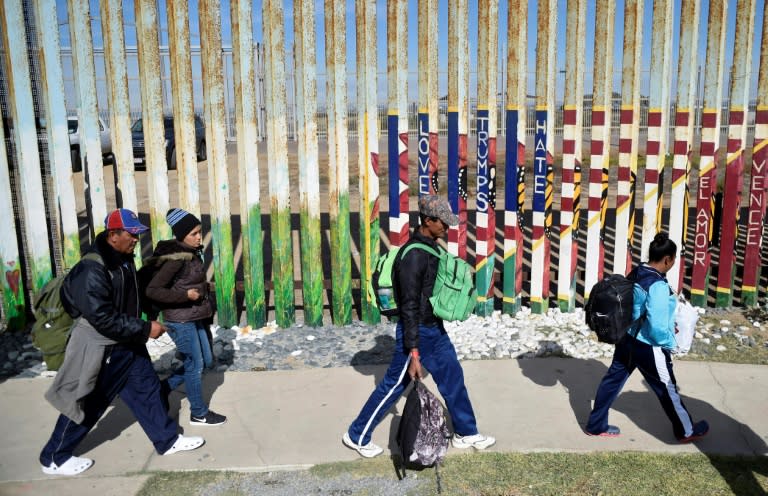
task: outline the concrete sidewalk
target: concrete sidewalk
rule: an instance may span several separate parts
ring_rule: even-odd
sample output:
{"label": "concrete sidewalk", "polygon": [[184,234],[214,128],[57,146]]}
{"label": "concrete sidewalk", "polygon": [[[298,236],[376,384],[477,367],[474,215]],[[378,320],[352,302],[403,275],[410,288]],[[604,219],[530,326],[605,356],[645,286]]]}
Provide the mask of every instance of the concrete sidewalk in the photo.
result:
{"label": "concrete sidewalk", "polygon": [[[221,427],[190,427],[188,403],[181,393],[171,395],[171,410],[179,416],[184,434],[205,436],[206,444],[197,450],[164,457],[157,454],[127,408],[118,400],[75,453],[96,459],[93,467],[77,478],[58,478],[43,475],[37,462],[39,451],[51,432],[57,413],[42,397],[52,379],[11,379],[0,384],[0,439],[4,440],[0,461],[0,494],[116,495],[135,494],[147,478],[143,471],[224,469],[258,471],[304,468],[314,464],[357,459],[359,455],[341,445],[340,436],[362,406],[386,367],[376,366],[268,372],[209,374],[204,377],[212,408],[230,417]],[[607,361],[547,358],[539,359],[462,362],[481,432],[497,436],[498,442],[491,450],[503,452],[557,451],[562,452],[617,451],[631,450],[682,453],[767,454],[768,450],[768,367],[762,366],[677,361],[674,368],[684,400],[695,419],[707,419],[712,427],[708,437],[689,445],[677,445],[658,401],[643,383],[639,373],[633,374],[611,411],[611,423],[620,426],[623,434],[617,438],[587,437],[582,430],[598,382],[607,369]],[[374,442],[394,450],[393,437],[404,398],[375,431]],[[436,391],[430,378],[425,382]]]}

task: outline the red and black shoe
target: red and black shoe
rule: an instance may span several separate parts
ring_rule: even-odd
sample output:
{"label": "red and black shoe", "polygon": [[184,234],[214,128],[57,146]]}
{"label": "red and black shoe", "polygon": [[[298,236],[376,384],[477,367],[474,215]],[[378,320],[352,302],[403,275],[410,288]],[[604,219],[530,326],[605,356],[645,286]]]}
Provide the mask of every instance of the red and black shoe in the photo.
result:
{"label": "red and black shoe", "polygon": [[701,438],[707,435],[709,431],[709,423],[705,420],[701,420],[693,425],[692,433],[688,436],[679,437],[678,440],[681,443],[688,443]]}
{"label": "red and black shoe", "polygon": [[588,432],[590,431],[585,431],[587,435],[591,436],[610,437],[616,437],[620,435],[620,430],[618,426],[608,425],[606,430],[598,433]]}

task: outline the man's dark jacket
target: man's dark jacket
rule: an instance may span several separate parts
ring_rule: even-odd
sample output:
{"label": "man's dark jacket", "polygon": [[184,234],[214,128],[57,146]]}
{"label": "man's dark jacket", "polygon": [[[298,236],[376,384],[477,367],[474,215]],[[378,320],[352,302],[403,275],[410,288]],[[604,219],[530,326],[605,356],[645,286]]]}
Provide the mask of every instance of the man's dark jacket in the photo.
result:
{"label": "man's dark jacket", "polygon": [[436,241],[429,237],[423,235],[416,229],[406,244],[401,249],[395,261],[393,268],[393,280],[395,295],[399,310],[399,316],[403,329],[403,346],[406,351],[418,347],[419,339],[419,325],[444,327],[442,320],[435,316],[429,299],[432,295],[438,268],[439,259],[423,250],[416,248],[411,249],[405,256],[400,256],[410,244],[418,242],[432,247],[436,251],[440,251]]}
{"label": "man's dark jacket", "polygon": [[74,318],[82,316],[101,334],[121,344],[130,346],[143,354],[147,353],[145,346],[151,330],[151,324],[140,318],[141,313],[134,260],[132,255],[119,253],[107,243],[107,231],[98,234],[89,252],[97,252],[102,258],[104,265],[94,260],[85,259],[78,262],[66,276],[60,294],[62,303],[66,311]]}

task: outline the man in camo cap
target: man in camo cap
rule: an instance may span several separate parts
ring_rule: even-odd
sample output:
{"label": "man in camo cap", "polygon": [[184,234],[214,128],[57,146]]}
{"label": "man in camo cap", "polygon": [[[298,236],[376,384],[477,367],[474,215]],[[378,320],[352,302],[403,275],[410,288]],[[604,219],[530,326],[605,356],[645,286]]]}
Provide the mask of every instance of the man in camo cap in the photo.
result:
{"label": "man in camo cap", "polygon": [[449,226],[456,226],[459,221],[446,200],[434,195],[422,195],[419,200],[420,225],[400,252],[394,263],[392,277],[399,315],[396,331],[395,353],[384,377],[342,437],[342,443],[365,457],[375,457],[384,451],[371,441],[372,433],[412,380],[420,380],[422,376],[422,362],[432,375],[449,411],[455,432],[452,441],[453,447],[462,449],[473,448],[481,450],[495,444],[495,438],[478,433],[475,417],[465,384],[461,365],[441,319],[435,315],[430,302],[440,259],[421,249],[404,250],[407,246],[416,243],[429,246],[436,251],[441,250],[436,241],[444,236]]}
{"label": "man in camo cap", "polygon": [[439,219],[449,226],[453,226],[458,225],[459,219],[457,215],[452,212],[450,205],[447,200],[441,198],[435,195],[422,195],[419,199],[419,210],[420,214],[427,217]]}

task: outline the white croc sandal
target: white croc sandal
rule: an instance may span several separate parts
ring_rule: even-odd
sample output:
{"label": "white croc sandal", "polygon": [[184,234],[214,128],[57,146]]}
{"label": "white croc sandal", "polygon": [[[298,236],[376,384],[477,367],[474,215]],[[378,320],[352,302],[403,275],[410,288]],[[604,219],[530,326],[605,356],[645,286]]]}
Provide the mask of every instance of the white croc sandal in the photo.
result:
{"label": "white croc sandal", "polygon": [[72,456],[66,462],[59,466],[52,462],[50,466],[41,466],[43,473],[50,475],[60,475],[71,476],[79,474],[87,470],[92,466],[94,462],[92,459]]}
{"label": "white croc sandal", "polygon": [[184,436],[180,434],[177,439],[170,449],[169,449],[162,455],[170,455],[180,451],[187,451],[196,449],[203,445],[205,442],[203,438],[198,436]]}

